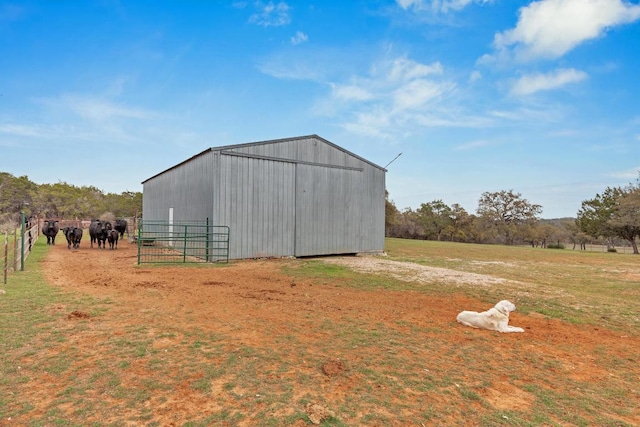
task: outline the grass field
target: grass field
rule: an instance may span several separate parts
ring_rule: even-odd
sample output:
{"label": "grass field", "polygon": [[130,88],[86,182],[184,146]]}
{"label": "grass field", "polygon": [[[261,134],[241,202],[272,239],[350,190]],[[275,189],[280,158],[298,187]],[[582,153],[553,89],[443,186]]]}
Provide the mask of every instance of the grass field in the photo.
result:
{"label": "grass field", "polygon": [[[239,262],[224,266],[137,267],[133,247],[111,252],[85,248],[75,252],[61,246],[49,247],[39,239],[24,271],[12,274],[0,301],[0,426],[168,426],[426,426],[430,425],[483,426],[640,426],[640,257],[635,255],[390,239],[386,240],[387,259],[503,279],[499,285],[479,285],[438,280],[426,283],[382,271],[362,273],[318,259]],[[462,327],[455,322],[456,311],[486,309],[505,297],[519,305],[511,323],[525,327],[525,334],[502,334]]]}
{"label": "grass field", "polygon": [[578,324],[600,325],[617,330],[626,331],[636,335],[640,334],[640,255],[607,253],[490,245],[454,244],[443,242],[428,242],[397,239],[387,239],[386,250],[393,259],[404,260],[426,265],[485,274],[512,280],[511,284],[489,289],[481,289],[471,286],[465,288],[465,294],[477,297],[489,303],[506,294],[517,295],[523,312],[535,312]]}

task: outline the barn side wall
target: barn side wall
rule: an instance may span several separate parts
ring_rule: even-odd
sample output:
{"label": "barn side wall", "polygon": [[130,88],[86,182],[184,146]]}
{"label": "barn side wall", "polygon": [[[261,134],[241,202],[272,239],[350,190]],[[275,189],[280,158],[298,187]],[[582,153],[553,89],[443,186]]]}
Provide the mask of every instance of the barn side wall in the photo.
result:
{"label": "barn side wall", "polygon": [[143,219],[169,221],[169,209],[173,208],[173,222],[199,220],[204,221],[207,217],[211,218],[213,209],[213,187],[214,157],[210,152],[183,164],[179,167],[171,169],[144,183],[143,188]]}

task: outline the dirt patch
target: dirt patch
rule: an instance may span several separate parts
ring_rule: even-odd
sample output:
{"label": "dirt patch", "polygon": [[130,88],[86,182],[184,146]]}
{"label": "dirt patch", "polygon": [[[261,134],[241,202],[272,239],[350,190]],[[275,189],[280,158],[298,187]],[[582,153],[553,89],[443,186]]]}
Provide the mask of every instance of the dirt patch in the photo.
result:
{"label": "dirt patch", "polygon": [[343,361],[339,360],[333,360],[328,362],[327,362],[322,365],[322,370],[325,375],[330,377],[338,375],[346,371],[346,367]]}
{"label": "dirt patch", "polygon": [[[271,425],[308,425],[334,417],[346,425],[427,425],[429,419],[440,425],[459,425],[463,418],[476,425],[496,411],[512,411],[530,415],[543,408],[533,393],[537,390],[565,391],[571,397],[579,386],[590,399],[597,399],[588,392],[590,381],[610,384],[616,390],[625,380],[602,363],[603,354],[618,354],[621,361],[634,359],[639,339],[592,327],[577,327],[539,315],[512,314],[511,323],[525,328],[525,334],[502,334],[465,328],[454,321],[459,310],[487,310],[486,304],[460,294],[436,297],[412,291],[359,290],[338,284],[321,284],[282,275],[283,266],[296,266],[297,260],[261,260],[237,262],[213,268],[181,266],[137,267],[136,247],[125,242],[115,250],[82,248],[74,252],[59,244],[51,248],[43,265],[46,280],[60,289],[110,301],[105,312],[91,317],[79,307],[68,316],[79,321],[90,318],[68,341],[50,347],[46,354],[28,355],[20,362],[28,383],[20,392],[23,400],[35,408],[29,415],[45,414],[62,390],[72,390],[83,377],[91,378],[93,368],[105,362],[104,347],[123,336],[122,346],[132,351],[117,368],[121,377],[89,382],[87,394],[76,402],[97,401],[118,409],[79,419],[90,424],[117,424],[143,416],[144,425],[181,425],[209,414],[224,413],[236,419],[211,423],[215,425],[259,426],[267,416],[281,421]],[[368,257],[324,259],[362,272],[388,274],[403,281],[488,284],[502,283],[502,279]],[[68,362],[72,375],[53,375],[33,367],[39,361],[67,357],[71,348],[81,352],[82,358]],[[109,379],[122,390],[141,390],[140,405],[131,405],[110,386]],[[185,363],[186,354],[201,358],[191,366],[207,366],[192,370]],[[145,335],[138,346],[126,337],[133,331]],[[640,424],[640,415],[622,416],[628,424]],[[77,410],[70,402],[64,413],[73,420]],[[264,389],[279,393],[284,397],[265,396]],[[227,365],[242,367],[247,372],[232,372]],[[630,392],[637,403],[639,393],[637,387]],[[28,422],[16,417],[13,426]]]}
{"label": "dirt patch", "polygon": [[494,387],[483,390],[482,395],[494,408],[501,410],[526,411],[530,410],[532,404],[535,400],[535,396],[530,393],[512,385],[507,382],[499,383]]}
{"label": "dirt patch", "polygon": [[90,315],[89,314],[78,310],[74,310],[66,317],[69,319],[86,319],[90,318]]}
{"label": "dirt patch", "polygon": [[444,268],[424,266],[415,263],[395,261],[373,256],[363,256],[361,257],[344,257],[326,258],[325,262],[349,267],[356,271],[364,273],[384,274],[402,281],[422,283],[444,282],[462,284],[471,284],[481,286],[486,286],[500,284],[508,281],[501,278],[497,278],[481,274],[457,271]]}

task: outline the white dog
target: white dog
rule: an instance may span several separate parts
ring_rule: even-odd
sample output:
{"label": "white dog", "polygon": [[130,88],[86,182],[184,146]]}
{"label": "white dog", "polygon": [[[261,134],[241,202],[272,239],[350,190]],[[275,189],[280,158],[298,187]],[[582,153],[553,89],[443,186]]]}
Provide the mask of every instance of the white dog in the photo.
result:
{"label": "white dog", "polygon": [[508,325],[510,312],[515,311],[517,306],[507,300],[502,300],[492,308],[484,312],[464,311],[458,314],[457,321],[462,324],[470,327],[497,331],[505,333],[510,332],[524,332],[523,328],[511,326]]}

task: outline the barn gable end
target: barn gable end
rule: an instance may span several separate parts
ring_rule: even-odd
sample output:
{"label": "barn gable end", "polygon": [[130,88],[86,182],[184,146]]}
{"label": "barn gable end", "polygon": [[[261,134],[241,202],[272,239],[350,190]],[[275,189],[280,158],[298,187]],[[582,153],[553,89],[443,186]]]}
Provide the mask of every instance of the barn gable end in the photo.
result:
{"label": "barn gable end", "polygon": [[230,259],[265,257],[304,256],[372,252],[382,252],[384,248],[384,215],[385,169],[378,166],[316,135],[211,148],[143,182],[143,219],[168,220],[171,213],[173,221],[209,219],[212,224],[230,226]]}

